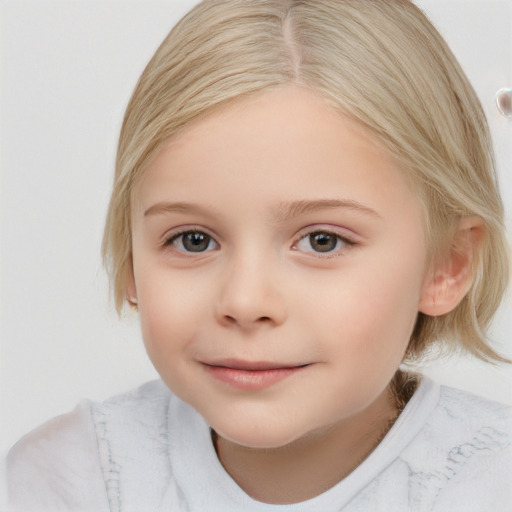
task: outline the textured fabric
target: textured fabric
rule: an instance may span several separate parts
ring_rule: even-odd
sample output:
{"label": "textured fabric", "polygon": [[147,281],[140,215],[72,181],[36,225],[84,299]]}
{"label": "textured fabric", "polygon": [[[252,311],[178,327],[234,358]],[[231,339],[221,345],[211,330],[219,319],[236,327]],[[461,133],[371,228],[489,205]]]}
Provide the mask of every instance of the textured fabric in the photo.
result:
{"label": "textured fabric", "polygon": [[212,512],[352,512],[391,511],[506,512],[512,510],[512,493],[511,412],[509,408],[457,390],[440,386],[425,378],[388,434],[370,456],[344,480],[320,496],[296,505],[268,505],[253,500],[240,489],[224,470],[217,458],[211,439],[209,427],[198,413],[170,393],[161,381],[148,383],[134,392],[116,397],[103,403],[84,402],[71,413],[49,422],[21,440],[9,453],[7,472],[13,509],[22,511],[147,512],[167,511]]}

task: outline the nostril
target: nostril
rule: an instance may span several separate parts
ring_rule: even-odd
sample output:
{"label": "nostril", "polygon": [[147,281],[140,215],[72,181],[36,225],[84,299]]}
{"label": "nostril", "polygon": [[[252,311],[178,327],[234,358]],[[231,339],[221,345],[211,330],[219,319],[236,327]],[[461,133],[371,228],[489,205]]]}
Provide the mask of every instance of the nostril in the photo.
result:
{"label": "nostril", "polygon": [[265,316],[249,318],[239,318],[235,316],[228,315],[224,315],[223,317],[225,325],[238,325],[241,327],[248,328],[255,327],[259,325],[274,322],[270,316]]}
{"label": "nostril", "polygon": [[237,323],[236,319],[233,317],[229,315],[225,315],[224,318],[225,319],[227,323]]}

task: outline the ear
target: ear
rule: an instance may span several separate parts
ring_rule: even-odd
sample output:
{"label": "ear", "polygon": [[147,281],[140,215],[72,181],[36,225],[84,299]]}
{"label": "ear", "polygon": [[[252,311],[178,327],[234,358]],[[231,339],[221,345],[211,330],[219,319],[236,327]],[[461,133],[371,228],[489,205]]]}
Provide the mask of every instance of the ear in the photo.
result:
{"label": "ear", "polygon": [[419,307],[419,311],[430,316],[441,316],[454,310],[466,295],[473,281],[473,265],[485,235],[485,228],[481,218],[474,216],[463,218],[459,223],[445,254],[441,257],[428,274],[423,286]]}
{"label": "ear", "polygon": [[133,263],[130,263],[130,267],[127,276],[126,280],[125,293],[126,299],[131,306],[136,308],[138,303],[137,297],[137,293],[133,269]]}

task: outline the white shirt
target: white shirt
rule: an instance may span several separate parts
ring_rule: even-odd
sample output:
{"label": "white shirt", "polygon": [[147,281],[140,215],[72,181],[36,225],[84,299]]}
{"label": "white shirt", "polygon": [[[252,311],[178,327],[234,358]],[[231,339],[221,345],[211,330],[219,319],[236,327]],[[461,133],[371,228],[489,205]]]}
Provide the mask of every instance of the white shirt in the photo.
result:
{"label": "white shirt", "polygon": [[56,418],[25,437],[12,448],[8,460],[7,473],[13,510],[25,512],[60,511],[111,512],[329,512],[414,511],[507,512],[512,510],[512,421],[511,408],[450,388],[440,386],[425,377],[413,396],[387,435],[365,461],[343,480],[328,491],[308,501],[292,505],[270,505],[253,500],[231,479],[218,460],[212,442],[209,426],[197,412],[172,394],[161,381],[150,382],[131,393],[115,397],[103,403],[84,402],[69,414]]}

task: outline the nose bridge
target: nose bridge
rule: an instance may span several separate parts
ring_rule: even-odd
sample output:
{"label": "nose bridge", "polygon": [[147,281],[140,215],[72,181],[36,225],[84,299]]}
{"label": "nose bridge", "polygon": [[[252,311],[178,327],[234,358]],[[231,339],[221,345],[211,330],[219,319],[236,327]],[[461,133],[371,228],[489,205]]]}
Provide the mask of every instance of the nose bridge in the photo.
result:
{"label": "nose bridge", "polygon": [[222,282],[218,304],[218,316],[222,322],[237,325],[243,328],[252,328],[262,323],[279,325],[283,322],[286,314],[284,291],[280,286],[278,278],[281,274],[278,256],[270,250],[265,250],[255,244],[251,244],[238,251],[234,251],[223,270]]}

